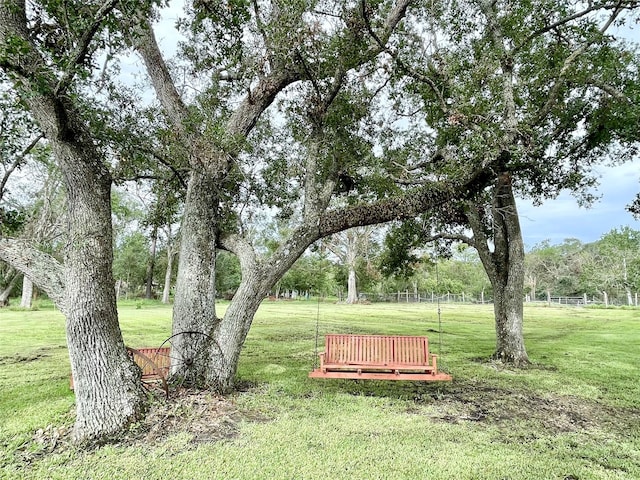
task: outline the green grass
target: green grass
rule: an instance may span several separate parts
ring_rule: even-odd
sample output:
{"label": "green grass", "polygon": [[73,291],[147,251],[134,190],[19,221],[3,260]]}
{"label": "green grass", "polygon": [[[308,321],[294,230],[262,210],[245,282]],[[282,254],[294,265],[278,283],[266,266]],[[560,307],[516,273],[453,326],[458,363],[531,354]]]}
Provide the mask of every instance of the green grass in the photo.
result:
{"label": "green grass", "polygon": [[[188,430],[149,442],[130,441],[85,451],[67,445],[50,452],[50,444],[39,444],[37,430],[71,426],[74,395],[68,390],[69,364],[65,348],[64,321],[60,314],[44,306],[37,311],[0,311],[0,478],[173,479],[314,479],[318,478],[371,479],[635,479],[640,478],[640,390],[638,356],[640,341],[640,310],[545,307],[525,307],[525,337],[532,367],[517,371],[487,360],[496,343],[490,306],[442,305],[442,342],[435,305],[382,304],[353,306],[302,302],[266,302],[259,311],[243,351],[238,374],[244,384],[254,385],[229,397],[239,413],[233,417],[234,433],[214,442],[201,442]],[[306,376],[314,361],[316,319],[321,335],[331,332],[409,334],[429,334],[432,351],[441,351],[441,365],[455,377],[450,384],[332,380],[311,380]],[[170,335],[171,309],[156,304],[132,302],[119,306],[124,340],[131,346],[158,345]]]}

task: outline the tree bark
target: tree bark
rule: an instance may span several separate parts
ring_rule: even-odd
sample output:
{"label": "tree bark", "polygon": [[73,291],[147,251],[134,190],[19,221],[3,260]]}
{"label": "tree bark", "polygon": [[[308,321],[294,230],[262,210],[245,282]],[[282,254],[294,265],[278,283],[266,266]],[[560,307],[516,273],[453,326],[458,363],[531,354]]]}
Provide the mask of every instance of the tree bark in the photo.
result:
{"label": "tree bark", "polygon": [[[174,357],[178,355],[189,358],[202,355],[196,355],[196,349],[201,351],[201,345],[189,345],[190,337],[179,335],[184,332],[199,332],[204,335],[212,336],[218,322],[215,306],[215,275],[216,243],[219,219],[218,212],[217,184],[211,176],[194,169],[190,178],[187,191],[181,228],[181,242],[174,302],[172,335],[176,338],[173,345],[179,354],[171,356],[178,361],[172,363],[171,373],[174,378],[188,379],[187,383],[194,386],[201,386],[208,383],[206,371],[198,365],[191,365]],[[199,358],[199,362],[206,368],[208,362],[206,358]]]}
{"label": "tree bark", "polygon": [[275,281],[265,281],[265,277],[261,271],[257,270],[243,277],[242,281],[221,321],[215,331],[210,363],[207,370],[207,384],[216,390],[224,392],[231,390],[234,385],[235,377],[242,347],[245,341],[255,315],[261,303],[275,283]]}
{"label": "tree bark", "polygon": [[[114,434],[140,417],[144,409],[145,393],[139,381],[140,372],[127,353],[119,327],[112,270],[113,257],[110,190],[111,176],[82,119],[72,103],[72,97],[65,94],[62,80],[71,81],[73,67],[59,75],[51,70],[33,43],[27,25],[25,2],[18,0],[0,0],[0,46],[6,50],[0,66],[9,73],[19,94],[50,143],[55,158],[61,171],[68,200],[66,222],[67,241],[64,252],[64,266],[60,267],[54,259],[40,254],[34,255],[35,262],[48,263],[51,268],[29,276],[34,280],[56,278],[46,285],[66,318],[66,332],[76,396],[76,417],[73,434],[75,441],[97,441]],[[21,264],[26,272],[34,272],[28,252],[15,252],[8,248],[16,269]],[[6,45],[18,39],[21,46],[18,53]],[[13,245],[3,239],[0,248]],[[62,283],[61,289],[55,289],[55,282]]]}
{"label": "tree bark", "polygon": [[23,276],[22,293],[21,297],[21,301],[20,308],[32,308],[33,288],[33,283],[27,276]]}

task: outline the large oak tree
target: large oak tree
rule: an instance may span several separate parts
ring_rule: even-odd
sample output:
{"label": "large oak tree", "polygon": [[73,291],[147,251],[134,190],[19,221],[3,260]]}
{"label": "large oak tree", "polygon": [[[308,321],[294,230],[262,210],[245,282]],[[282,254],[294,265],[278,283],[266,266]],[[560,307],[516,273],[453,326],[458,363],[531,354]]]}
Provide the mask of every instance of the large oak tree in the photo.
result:
{"label": "large oak tree", "polygon": [[400,183],[415,183],[418,172],[428,179],[491,158],[501,159],[494,185],[471,201],[455,203],[425,219],[426,230],[416,236],[398,235],[396,240],[416,241],[437,238],[456,239],[476,248],[493,287],[496,328],[496,358],[516,364],[528,364],[523,335],[524,248],[515,199],[516,194],[541,202],[567,188],[588,203],[596,178],[593,165],[627,161],[636,152],[638,108],[638,58],[633,50],[608,32],[637,2],[592,2],[588,4],[561,1],[521,2],[475,0],[435,6],[430,11],[431,25],[425,30],[420,22],[410,50],[394,51],[397,68],[412,95],[398,99],[400,103],[409,104],[427,128],[422,152],[412,145],[397,174]]}

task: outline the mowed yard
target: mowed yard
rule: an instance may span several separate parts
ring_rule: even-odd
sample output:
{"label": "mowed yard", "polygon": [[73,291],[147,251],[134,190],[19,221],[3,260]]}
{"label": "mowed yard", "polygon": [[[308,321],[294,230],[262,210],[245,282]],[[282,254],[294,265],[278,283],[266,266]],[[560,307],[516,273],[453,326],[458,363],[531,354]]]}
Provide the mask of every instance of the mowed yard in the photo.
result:
{"label": "mowed yard", "polygon": [[[244,349],[239,370],[239,391],[226,397],[192,392],[173,392],[169,400],[157,397],[146,420],[131,427],[118,442],[83,450],[68,443],[68,431],[73,422],[74,395],[69,389],[69,368],[62,316],[50,307],[36,311],[0,310],[0,478],[33,479],[410,479],[640,479],[640,309],[609,309],[533,306],[525,307],[525,338],[532,366],[518,371],[488,360],[495,343],[492,306],[442,305],[442,334],[440,339],[436,305],[380,304],[353,306],[297,301],[263,303]],[[432,351],[441,353],[440,367],[455,376],[452,383],[397,382],[308,379],[307,374],[314,363],[316,319],[321,336],[326,333],[373,333],[430,335]],[[120,305],[121,324],[126,343],[132,347],[159,346],[170,334],[171,309],[143,302]]]}

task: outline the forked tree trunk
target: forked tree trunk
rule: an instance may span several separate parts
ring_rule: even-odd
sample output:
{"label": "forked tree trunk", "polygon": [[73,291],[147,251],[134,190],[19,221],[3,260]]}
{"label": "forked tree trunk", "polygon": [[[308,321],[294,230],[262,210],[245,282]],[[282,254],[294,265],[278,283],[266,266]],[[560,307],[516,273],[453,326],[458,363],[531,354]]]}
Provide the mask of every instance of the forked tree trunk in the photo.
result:
{"label": "forked tree trunk", "polygon": [[[171,376],[189,385],[200,386],[207,384],[207,356],[203,356],[201,343],[193,340],[192,336],[182,334],[186,332],[197,332],[202,335],[212,336],[218,322],[215,306],[215,270],[217,227],[219,219],[217,209],[218,203],[216,182],[210,177],[195,170],[191,176],[187,191],[181,229],[182,233],[173,311],[172,344],[176,353],[172,354]],[[199,365],[193,365],[187,360],[197,357]]]}
{"label": "forked tree trunk", "polygon": [[21,299],[21,305],[20,303],[21,308],[32,308],[33,288],[33,283],[27,276],[23,276],[22,292]]}

